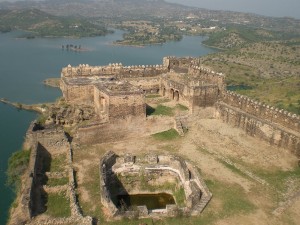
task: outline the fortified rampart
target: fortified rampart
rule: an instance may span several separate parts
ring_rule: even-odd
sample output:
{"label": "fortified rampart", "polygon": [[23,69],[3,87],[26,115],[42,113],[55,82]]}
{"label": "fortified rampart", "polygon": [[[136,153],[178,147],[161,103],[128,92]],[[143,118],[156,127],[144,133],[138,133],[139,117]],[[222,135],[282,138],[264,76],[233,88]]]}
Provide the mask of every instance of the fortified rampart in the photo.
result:
{"label": "fortified rampart", "polygon": [[242,95],[237,94],[231,91],[227,91],[222,100],[225,103],[232,106],[252,115],[271,122],[276,123],[295,131],[300,133],[300,116],[281,109],[276,108],[254,100]]}
{"label": "fortified rampart", "polygon": [[[133,95],[129,96],[121,93],[116,98],[106,95],[102,84],[113,80],[127,82],[129,86],[133,89],[135,88],[147,93],[157,93],[179,103],[183,104],[189,108],[191,112],[196,112],[198,107],[216,106],[219,112],[221,118],[225,121],[242,128],[249,134],[260,137],[272,144],[287,147],[298,155],[299,147],[300,118],[296,114],[292,114],[286,111],[272,107],[226,90],[225,76],[221,73],[217,73],[207,68],[201,66],[199,59],[188,57],[184,58],[168,57],[164,57],[162,65],[148,66],[124,66],[120,63],[103,66],[91,67],[88,65],[80,65],[77,67],[71,67],[70,65],[62,70],[62,89],[64,96],[69,103],[78,103],[91,104],[95,106],[95,110],[99,116],[100,121],[113,121],[113,119],[122,119],[122,114],[126,117],[146,117],[143,105],[146,103],[142,101],[143,95]],[[131,98],[139,100],[131,105]],[[128,100],[124,100],[127,96]]]}
{"label": "fortified rampart", "polygon": [[140,65],[124,66],[120,63],[114,63],[106,66],[91,66],[87,64],[81,64],[75,67],[68,65],[67,67],[63,68],[61,73],[62,77],[81,77],[104,76],[114,76],[117,78],[127,78],[146,77],[150,77],[157,76],[163,73],[167,72],[167,68],[162,65]]}
{"label": "fortified rampart", "polygon": [[206,83],[210,84],[214,84],[218,86],[220,92],[223,94],[226,90],[225,76],[224,74],[215,72],[207,68],[200,66],[198,66],[194,65],[189,68],[188,74],[190,74],[197,77],[198,78],[195,82],[194,86]]}
{"label": "fortified rampart", "polygon": [[286,111],[274,108],[241,95],[228,91],[222,100],[216,104],[216,108],[219,113],[219,117],[225,122],[241,128],[246,131],[246,133],[252,136],[257,137],[266,141],[272,145],[289,149],[300,158],[300,142],[299,127],[300,121],[299,116],[290,114]]}

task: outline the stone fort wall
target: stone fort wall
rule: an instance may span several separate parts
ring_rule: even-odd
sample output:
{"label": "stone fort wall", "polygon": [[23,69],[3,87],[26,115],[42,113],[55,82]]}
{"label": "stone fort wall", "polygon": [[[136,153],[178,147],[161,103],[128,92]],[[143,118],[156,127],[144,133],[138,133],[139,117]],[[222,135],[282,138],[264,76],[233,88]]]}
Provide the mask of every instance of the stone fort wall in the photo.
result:
{"label": "stone fort wall", "polygon": [[[21,209],[22,213],[15,216],[12,214],[9,224],[29,224],[33,225],[46,224],[52,225],[57,224],[73,224],[92,225],[92,218],[88,216],[83,218],[83,216],[77,202],[75,190],[75,183],[74,172],[71,165],[72,163],[72,149],[62,129],[63,128],[55,127],[45,130],[41,129],[34,121],[31,124],[26,134],[26,138],[23,147],[31,149],[28,170],[23,179],[19,208]],[[43,195],[49,191],[51,191],[51,187],[43,184],[40,177],[45,175],[45,167],[50,166],[45,164],[48,160],[52,158],[54,154],[65,154],[68,167],[65,173],[67,174],[69,182],[64,186],[60,186],[60,188],[65,188],[68,196],[65,196],[70,200],[71,216],[67,218],[48,218],[38,217],[39,214],[43,213],[43,204],[45,204]]]}
{"label": "stone fort wall", "polygon": [[106,76],[104,75],[114,76],[117,78],[125,78],[148,77],[152,77],[157,76],[163,73],[167,72],[167,68],[162,65],[140,65],[124,66],[120,63],[114,63],[109,65],[101,66],[91,66],[87,64],[81,64],[77,66],[73,67],[69,65],[61,70],[62,77],[76,77],[99,76]]}
{"label": "stone fort wall", "polygon": [[216,104],[216,108],[218,113],[218,117],[222,119],[225,122],[245,130],[247,134],[264,140],[273,145],[286,148],[299,157],[300,157],[300,137],[299,132],[300,118],[296,114],[292,114],[284,110],[275,108],[253,100],[245,96],[240,95],[230,91],[227,91],[227,93],[221,101]]}
{"label": "stone fort wall", "polygon": [[195,85],[199,85],[202,83],[214,84],[218,86],[219,89],[222,93],[226,91],[225,75],[221,73],[217,73],[207,68],[200,66],[194,65],[190,67],[188,73],[192,75],[197,76],[198,80],[196,84],[195,82]]}
{"label": "stone fort wall", "polygon": [[[275,108],[241,95],[226,90],[225,76],[221,73],[217,73],[207,68],[200,66],[200,60],[188,57],[186,58],[164,57],[162,65],[148,66],[124,66],[121,64],[110,64],[107,66],[90,67],[89,65],[80,65],[76,67],[69,66],[63,69],[62,76],[83,76],[106,75],[113,75],[117,77],[126,79],[135,86],[139,87],[147,92],[159,93],[187,106],[193,111],[198,107],[203,107],[212,106],[217,102],[216,107],[220,117],[226,122],[230,123],[243,129],[250,135],[260,137],[266,140],[271,144],[281,146],[285,146],[294,152],[299,155],[299,147],[300,117],[284,110]],[[179,80],[173,79],[172,73],[185,74],[189,80],[187,83]],[[75,90],[70,90],[70,95],[75,95],[82,91]],[[89,90],[85,90],[83,97],[88,98],[89,94]],[[166,72],[169,77],[165,76]]]}
{"label": "stone fort wall", "polygon": [[289,112],[282,109],[275,108],[268,105],[254,100],[245,96],[237,94],[231,91],[227,91],[222,100],[225,103],[241,110],[252,115],[271,122],[281,125],[297,132],[300,132],[300,116]]}
{"label": "stone fort wall", "polygon": [[171,70],[178,72],[183,72],[187,73],[190,66],[196,66],[200,64],[199,60],[195,60],[195,58],[189,57],[184,57],[180,58],[174,57],[163,57],[163,64],[159,65],[138,65],[124,66],[120,63],[110,63],[109,65],[101,66],[91,66],[87,64],[81,64],[77,66],[73,67],[69,64],[67,67],[63,68],[61,73],[62,77],[73,77],[84,76],[82,77],[91,76],[98,76],[113,75],[119,78],[125,78],[148,77],[152,77],[160,75],[167,72]]}

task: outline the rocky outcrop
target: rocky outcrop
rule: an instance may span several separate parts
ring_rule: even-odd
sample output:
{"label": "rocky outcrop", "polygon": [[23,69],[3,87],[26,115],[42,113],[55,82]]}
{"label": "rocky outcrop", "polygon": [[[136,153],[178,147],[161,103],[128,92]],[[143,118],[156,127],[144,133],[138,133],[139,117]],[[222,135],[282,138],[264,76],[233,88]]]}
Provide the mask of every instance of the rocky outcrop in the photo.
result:
{"label": "rocky outcrop", "polygon": [[94,108],[86,105],[66,105],[62,106],[58,105],[56,107],[56,105],[49,108],[47,114],[46,112],[47,118],[48,119],[44,122],[48,125],[50,124],[67,125],[76,125],[82,122],[94,119],[96,117]]}

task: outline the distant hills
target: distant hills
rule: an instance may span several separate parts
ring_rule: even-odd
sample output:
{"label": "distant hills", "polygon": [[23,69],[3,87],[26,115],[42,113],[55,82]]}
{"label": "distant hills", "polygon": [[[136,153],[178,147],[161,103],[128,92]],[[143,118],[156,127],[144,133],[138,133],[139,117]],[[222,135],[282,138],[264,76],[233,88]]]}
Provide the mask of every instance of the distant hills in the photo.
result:
{"label": "distant hills", "polygon": [[101,18],[107,20],[127,20],[131,19],[135,20],[150,19],[180,20],[188,17],[192,17],[213,22],[214,25],[223,26],[228,24],[239,25],[243,25],[255,27],[261,27],[279,31],[300,31],[300,20],[289,18],[275,18],[262,16],[254,14],[246,13],[202,9],[193,7],[189,7],[177,4],[165,2],[164,0],[46,0],[44,1],[28,1],[6,2],[0,2],[0,9],[5,10],[19,10],[35,8],[52,15],[65,17],[74,16],[78,17],[79,16],[91,19]]}
{"label": "distant hills", "polygon": [[31,32],[25,36],[28,38],[32,38],[36,36],[45,37],[53,37],[72,36],[76,37],[89,36],[98,36],[107,34],[109,31],[103,26],[93,24],[87,20],[83,18],[69,17],[61,17],[55,16],[37,9],[8,9],[4,10],[0,10],[0,32],[8,32],[14,30],[22,30]]}

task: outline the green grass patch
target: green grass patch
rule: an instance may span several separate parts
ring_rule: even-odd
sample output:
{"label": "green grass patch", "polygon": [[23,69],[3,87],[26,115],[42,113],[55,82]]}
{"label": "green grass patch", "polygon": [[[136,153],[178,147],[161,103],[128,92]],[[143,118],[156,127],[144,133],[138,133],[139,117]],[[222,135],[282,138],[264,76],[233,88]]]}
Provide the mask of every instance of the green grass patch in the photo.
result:
{"label": "green grass patch", "polygon": [[46,207],[47,205],[47,209],[46,213],[51,216],[56,217],[62,218],[65,217],[70,217],[71,215],[70,203],[69,199],[65,196],[67,194],[64,192],[62,193],[50,193],[49,192]]}
{"label": "green grass patch", "polygon": [[209,189],[214,195],[217,198],[221,200],[222,204],[222,212],[219,213],[219,217],[223,217],[242,213],[248,213],[252,212],[256,208],[254,204],[248,199],[246,194],[244,190],[240,186],[222,182],[215,180],[207,180],[205,181]]}
{"label": "green grass patch", "polygon": [[225,166],[225,167],[229,169],[233,172],[239,175],[248,179],[247,175],[245,174],[233,165],[227,163],[221,160],[217,160]]}
{"label": "green grass patch", "polygon": [[8,168],[6,173],[7,175],[7,180],[6,182],[8,186],[13,187],[14,190],[17,191],[20,189],[21,185],[21,177],[25,172],[28,166],[30,158],[30,155],[31,151],[29,150],[21,150],[12,154],[8,161]]}
{"label": "green grass patch", "polygon": [[150,95],[146,95],[146,98],[152,99],[150,98],[155,98],[162,97],[158,94],[148,94]]}
{"label": "green grass patch", "polygon": [[276,189],[282,192],[284,192],[287,190],[288,186],[288,185],[287,181],[291,179],[293,180],[297,180],[298,184],[299,187],[300,185],[300,167],[295,167],[294,170],[289,171],[285,171],[279,170],[270,172],[266,171],[256,170],[254,169],[256,174],[257,174],[264,179],[272,186]]}
{"label": "green grass patch", "polygon": [[216,224],[217,221],[224,219],[231,216],[245,214],[253,212],[257,208],[250,201],[247,195],[243,189],[239,186],[232,184],[227,183],[216,180],[206,180],[206,183],[210,190],[214,195],[212,199],[200,216],[190,217],[184,217],[184,216],[172,218],[165,218],[162,220],[158,220],[153,223],[156,225],[179,225],[183,224],[188,225],[199,225]]}
{"label": "green grass patch", "polygon": [[180,110],[181,111],[188,111],[189,109],[189,108],[181,104],[177,104],[175,108]]}
{"label": "green grass patch", "polygon": [[52,178],[48,179],[47,184],[49,186],[60,186],[68,184],[69,180],[68,177],[63,177],[61,178]]}
{"label": "green grass patch", "polygon": [[176,202],[176,204],[180,206],[181,207],[183,207],[185,204],[185,194],[184,189],[185,188],[181,187],[177,190],[175,190],[175,192],[173,194],[175,198]]}
{"label": "green grass patch", "polygon": [[61,155],[56,155],[55,157],[51,159],[50,172],[62,172],[64,170],[64,166],[66,162],[66,158],[65,154],[59,154]]}
{"label": "green grass patch", "polygon": [[178,138],[179,136],[178,132],[174,129],[172,129],[162,132],[154,134],[151,136],[158,140],[162,141],[173,140]]}
{"label": "green grass patch", "polygon": [[[94,218],[96,218],[102,221],[104,220],[104,218],[101,207],[100,186],[99,168],[96,164],[95,166],[93,166],[88,169],[88,173],[92,179],[85,180],[85,182],[80,186],[88,192],[90,200],[88,201],[84,201],[81,196],[79,193],[79,203],[82,209],[83,215],[86,216],[90,216]],[[95,204],[95,202],[97,202],[100,204]]]}
{"label": "green grass patch", "polygon": [[174,115],[173,108],[172,108],[162,105],[159,104],[156,108],[153,108],[149,106],[147,106],[146,110],[146,114],[149,115],[157,115],[172,116]]}
{"label": "green grass patch", "polygon": [[38,124],[43,126],[43,124],[44,126],[47,119],[47,116],[43,114],[40,114],[37,119],[37,122]]}

